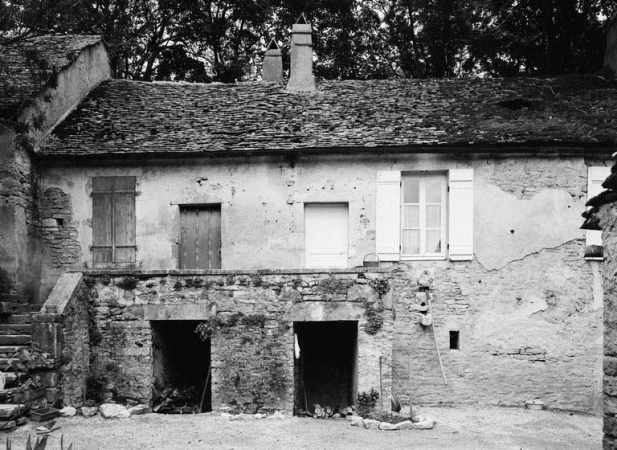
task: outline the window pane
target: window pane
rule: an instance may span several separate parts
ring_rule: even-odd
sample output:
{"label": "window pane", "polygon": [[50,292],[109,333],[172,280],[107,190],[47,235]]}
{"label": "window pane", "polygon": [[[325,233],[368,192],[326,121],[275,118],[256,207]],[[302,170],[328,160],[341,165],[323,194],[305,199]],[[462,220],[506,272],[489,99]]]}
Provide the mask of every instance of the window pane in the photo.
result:
{"label": "window pane", "polygon": [[403,230],[402,235],[402,253],[407,255],[416,254],[420,253],[420,230]]}
{"label": "window pane", "polygon": [[403,228],[419,228],[419,205],[405,205],[403,208]]}
{"label": "window pane", "polygon": [[425,193],[427,203],[441,203],[442,181],[439,179],[427,179],[425,184],[426,188],[426,195]]}
{"label": "window pane", "polygon": [[441,227],[441,205],[426,205],[426,228],[437,228]]}
{"label": "window pane", "polygon": [[441,253],[441,230],[427,230],[426,234],[427,238],[427,253]]}
{"label": "window pane", "polygon": [[419,179],[412,179],[406,178],[408,179],[404,179],[403,185],[404,191],[403,199],[403,203],[419,203]]}

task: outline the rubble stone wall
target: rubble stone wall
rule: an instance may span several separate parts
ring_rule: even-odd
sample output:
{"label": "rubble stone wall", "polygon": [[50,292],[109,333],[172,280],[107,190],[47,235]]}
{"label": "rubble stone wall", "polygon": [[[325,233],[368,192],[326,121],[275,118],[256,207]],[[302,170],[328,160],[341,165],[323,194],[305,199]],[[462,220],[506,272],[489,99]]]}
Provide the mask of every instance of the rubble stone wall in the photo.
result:
{"label": "rubble stone wall", "polygon": [[41,233],[44,244],[48,250],[52,266],[56,268],[69,266],[78,261],[81,255],[81,248],[77,238],[77,230],[71,223],[72,217],[71,198],[61,190],[57,188],[49,188],[43,194],[41,200]]}
{"label": "rubble stone wall", "polygon": [[[236,404],[246,409],[257,404],[260,408],[292,410],[294,393],[293,366],[294,350],[293,321],[351,320],[358,322],[358,392],[379,389],[379,357],[382,356],[382,382],[386,392],[390,391],[392,381],[391,368],[393,321],[391,294],[383,293],[381,300],[374,286],[376,279],[388,279],[388,270],[349,269],[322,272],[304,271],[222,271],[214,274],[203,271],[137,272],[130,274],[107,274],[103,272],[91,272],[85,280],[91,287],[86,301],[95,330],[90,330],[89,384],[102,389],[101,400],[110,400],[149,403],[152,397],[153,374],[151,320],[200,320],[211,325],[212,402],[215,410],[224,404]],[[84,373],[78,372],[80,361],[72,361],[63,373],[63,385],[73,386],[79,383]],[[373,334],[365,331],[372,322],[365,313],[369,304],[375,306],[382,321]],[[85,337],[78,333],[65,336],[65,347],[79,346]],[[65,395],[66,399],[78,401],[75,395]],[[92,336],[100,336],[94,343]]]}

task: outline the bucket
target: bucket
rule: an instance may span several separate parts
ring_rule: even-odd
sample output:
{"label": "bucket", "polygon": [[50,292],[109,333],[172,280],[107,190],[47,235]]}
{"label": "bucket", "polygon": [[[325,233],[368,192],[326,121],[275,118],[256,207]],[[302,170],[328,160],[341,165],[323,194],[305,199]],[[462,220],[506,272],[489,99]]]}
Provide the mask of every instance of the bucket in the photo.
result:
{"label": "bucket", "polygon": [[[379,267],[380,263],[380,261],[378,255],[374,253],[370,253],[366,255],[365,256],[363,260],[363,266],[366,267]],[[367,261],[367,257],[371,256],[372,254],[376,259],[376,261]]]}

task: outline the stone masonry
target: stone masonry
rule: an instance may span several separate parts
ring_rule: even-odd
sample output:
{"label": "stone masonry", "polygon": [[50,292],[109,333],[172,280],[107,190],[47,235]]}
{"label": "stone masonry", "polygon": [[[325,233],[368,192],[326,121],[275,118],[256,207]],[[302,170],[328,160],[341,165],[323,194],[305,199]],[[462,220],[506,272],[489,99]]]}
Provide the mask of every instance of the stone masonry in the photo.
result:
{"label": "stone masonry", "polygon": [[81,255],[81,248],[77,238],[77,229],[71,226],[72,215],[71,202],[70,197],[61,190],[57,188],[49,188],[43,194],[41,200],[41,216],[42,222],[41,233],[44,244],[49,248],[51,264],[56,268],[69,266],[78,261]]}

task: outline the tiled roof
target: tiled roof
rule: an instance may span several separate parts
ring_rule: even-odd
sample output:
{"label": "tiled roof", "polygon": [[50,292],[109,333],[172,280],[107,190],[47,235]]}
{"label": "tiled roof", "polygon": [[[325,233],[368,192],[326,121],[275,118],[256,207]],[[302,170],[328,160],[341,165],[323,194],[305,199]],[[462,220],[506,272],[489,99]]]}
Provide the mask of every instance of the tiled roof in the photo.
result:
{"label": "tiled roof", "polygon": [[69,64],[79,51],[102,41],[101,36],[74,35],[68,36],[54,35],[32,37],[7,47],[3,47],[0,56],[0,119],[11,118],[17,114],[25,102],[41,90],[51,78],[53,73],[57,72]]}
{"label": "tiled roof", "polygon": [[214,152],[265,151],[376,147],[455,147],[570,145],[590,147],[617,146],[617,83],[590,75],[555,78],[467,79],[351,81],[327,81],[319,83],[317,91],[310,93],[288,93],[284,83],[249,82],[225,85],[217,84],[152,83],[118,80],[104,82],[57,128],[40,152],[47,155],[88,155],[178,153],[205,154]]}

